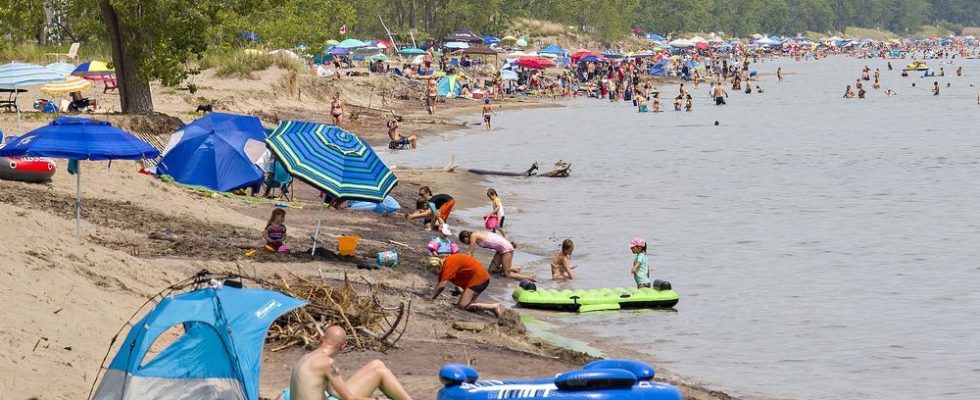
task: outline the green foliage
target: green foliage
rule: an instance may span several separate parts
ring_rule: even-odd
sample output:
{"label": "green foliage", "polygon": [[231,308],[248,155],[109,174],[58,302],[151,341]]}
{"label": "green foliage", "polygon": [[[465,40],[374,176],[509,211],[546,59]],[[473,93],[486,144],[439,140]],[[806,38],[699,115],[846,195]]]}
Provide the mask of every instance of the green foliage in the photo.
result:
{"label": "green foliage", "polygon": [[260,54],[250,54],[240,51],[238,51],[222,56],[214,67],[216,76],[235,77],[241,79],[251,79],[253,72],[266,70],[274,64],[273,57]]}
{"label": "green foliage", "polygon": [[0,3],[0,34],[7,36],[14,42],[18,42],[29,39],[36,39],[40,31],[44,21],[44,15],[41,1],[35,0],[5,0]]}

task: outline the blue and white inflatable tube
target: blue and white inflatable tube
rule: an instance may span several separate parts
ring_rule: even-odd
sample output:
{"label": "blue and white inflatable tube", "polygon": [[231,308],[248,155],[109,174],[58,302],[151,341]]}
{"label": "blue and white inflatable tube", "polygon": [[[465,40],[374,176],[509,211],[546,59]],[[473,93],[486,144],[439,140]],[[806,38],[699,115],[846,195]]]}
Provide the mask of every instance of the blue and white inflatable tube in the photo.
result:
{"label": "blue and white inflatable tube", "polygon": [[381,214],[388,214],[397,213],[401,208],[400,203],[390,196],[386,196],[381,203],[376,203],[364,201],[350,201],[349,206],[352,210],[361,211],[369,211]]}
{"label": "blue and white inflatable tube", "polygon": [[437,400],[494,400],[513,399],[610,400],[682,400],[681,394],[678,388],[672,385],[652,381],[655,373],[653,368],[642,362],[626,360],[600,360],[588,364],[580,370],[565,372],[551,379],[527,380],[478,380],[479,375],[474,369],[464,365],[452,364],[444,366],[440,371],[439,376],[444,386],[438,393]]}

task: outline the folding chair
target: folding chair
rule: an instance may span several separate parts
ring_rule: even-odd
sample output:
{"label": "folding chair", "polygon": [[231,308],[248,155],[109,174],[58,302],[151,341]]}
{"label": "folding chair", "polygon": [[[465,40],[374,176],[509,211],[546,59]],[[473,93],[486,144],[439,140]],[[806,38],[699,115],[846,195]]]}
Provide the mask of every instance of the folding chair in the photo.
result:
{"label": "folding chair", "polygon": [[286,170],[282,163],[277,160],[273,162],[272,171],[267,176],[263,184],[266,188],[265,192],[265,196],[280,199],[287,201],[293,201],[293,194],[291,186],[293,181],[293,177]]}
{"label": "folding chair", "polygon": [[103,94],[104,93],[106,93],[110,91],[117,90],[118,88],[117,78],[115,77],[107,77],[103,80],[104,86]]}

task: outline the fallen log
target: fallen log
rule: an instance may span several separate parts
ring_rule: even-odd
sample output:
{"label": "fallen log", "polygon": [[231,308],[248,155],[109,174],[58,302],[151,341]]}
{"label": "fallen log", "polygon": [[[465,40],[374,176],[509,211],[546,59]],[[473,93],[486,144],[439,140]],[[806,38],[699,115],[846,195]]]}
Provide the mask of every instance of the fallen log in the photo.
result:
{"label": "fallen log", "polygon": [[467,171],[475,174],[482,175],[507,176],[522,177],[530,177],[534,176],[541,177],[568,177],[570,174],[570,170],[571,164],[559,160],[555,165],[553,169],[549,171],[541,173],[537,173],[539,167],[537,162],[533,163],[527,170],[520,172],[499,171],[478,169],[467,169]]}

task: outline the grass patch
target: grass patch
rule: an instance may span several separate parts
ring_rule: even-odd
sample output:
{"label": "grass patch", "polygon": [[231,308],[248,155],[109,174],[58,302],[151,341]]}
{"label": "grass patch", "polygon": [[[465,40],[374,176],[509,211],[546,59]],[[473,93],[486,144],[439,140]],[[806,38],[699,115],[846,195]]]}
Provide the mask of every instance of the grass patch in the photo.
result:
{"label": "grass patch", "polygon": [[964,27],[962,30],[962,34],[963,36],[967,36],[980,37],[980,27]]}
{"label": "grass patch", "polygon": [[895,33],[885,30],[873,29],[854,27],[847,27],[844,32],[844,37],[857,37],[870,39],[879,41],[883,41],[899,37]]}
{"label": "grass patch", "polygon": [[[0,63],[18,62],[31,63],[42,65],[46,65],[57,61],[59,57],[45,55],[49,53],[63,54],[68,52],[70,44],[42,46],[32,43],[13,43],[0,40]],[[111,53],[106,45],[99,43],[83,43],[79,49],[77,62],[70,60],[66,60],[76,64],[91,60],[111,61]],[[61,56],[60,59],[65,61],[65,57]]]}
{"label": "grass patch", "polygon": [[258,71],[264,71],[273,65],[273,57],[261,54],[249,54],[242,52],[235,52],[221,58],[215,68],[215,72],[217,76],[230,77],[235,77],[241,79],[253,79],[252,73]]}
{"label": "grass patch", "polygon": [[575,29],[560,24],[548,21],[526,18],[520,18],[515,18],[510,24],[510,31],[517,32],[531,36],[557,36]]}
{"label": "grass patch", "polygon": [[927,38],[944,37],[949,35],[953,33],[952,31],[944,27],[931,25],[923,25],[911,36],[918,37]]}

